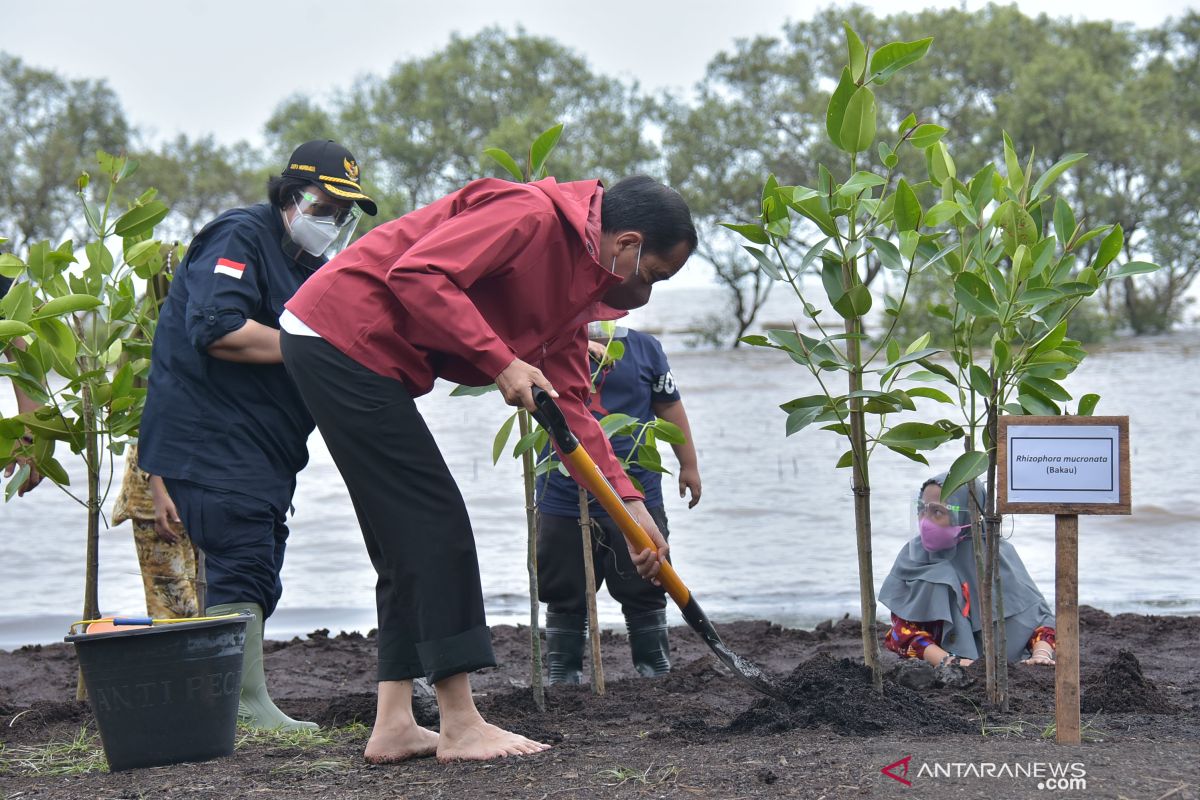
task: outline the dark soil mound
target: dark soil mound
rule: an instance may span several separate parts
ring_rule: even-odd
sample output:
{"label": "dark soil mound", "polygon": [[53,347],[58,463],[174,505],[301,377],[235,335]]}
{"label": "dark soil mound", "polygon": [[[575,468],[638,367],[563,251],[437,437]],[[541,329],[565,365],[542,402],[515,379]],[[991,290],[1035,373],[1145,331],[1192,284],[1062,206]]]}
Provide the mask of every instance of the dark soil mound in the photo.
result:
{"label": "dark soil mound", "polygon": [[62,727],[63,724],[74,725],[93,723],[91,710],[86,702],[66,701],[48,701],[40,700],[33,702],[26,710],[0,704],[0,743],[17,738],[38,737],[47,731]]}
{"label": "dark soil mound", "polygon": [[1081,711],[1086,713],[1107,712],[1133,712],[1163,714],[1175,713],[1178,709],[1167,700],[1154,682],[1144,677],[1139,661],[1130,651],[1122,650],[1098,672],[1083,679],[1080,705]]}
{"label": "dark soil mound", "polygon": [[930,703],[918,693],[887,680],[882,695],[873,691],[869,669],[848,659],[836,660],[825,653],[798,665],[782,684],[787,696],[787,701],[770,698],[760,698],[730,723],[729,731],[762,734],[771,734],[799,728],[828,728],[841,734],[866,736],[889,730],[928,733],[968,732],[976,729],[973,723],[953,715]]}

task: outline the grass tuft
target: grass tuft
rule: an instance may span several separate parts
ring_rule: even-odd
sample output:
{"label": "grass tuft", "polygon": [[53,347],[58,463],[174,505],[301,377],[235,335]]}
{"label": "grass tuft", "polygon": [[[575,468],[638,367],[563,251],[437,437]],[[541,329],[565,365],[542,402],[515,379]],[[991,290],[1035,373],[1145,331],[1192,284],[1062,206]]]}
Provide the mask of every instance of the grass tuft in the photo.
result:
{"label": "grass tuft", "polygon": [[0,745],[0,775],[30,775],[53,776],[76,775],[108,771],[107,763],[98,734],[83,726],[71,741],[63,742],[52,742],[38,745],[16,746]]}

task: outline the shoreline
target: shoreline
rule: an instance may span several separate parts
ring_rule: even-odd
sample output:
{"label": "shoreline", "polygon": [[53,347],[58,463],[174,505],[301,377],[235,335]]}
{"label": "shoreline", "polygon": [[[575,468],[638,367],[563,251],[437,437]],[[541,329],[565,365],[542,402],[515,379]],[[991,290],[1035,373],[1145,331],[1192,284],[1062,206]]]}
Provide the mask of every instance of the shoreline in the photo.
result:
{"label": "shoreline", "polygon": [[[281,642],[307,639],[311,632],[325,630],[332,636],[343,634],[367,636],[376,626],[376,612],[375,608],[357,609],[282,608],[268,621],[267,640]],[[0,616],[0,653],[11,653],[27,647],[46,646],[62,643],[71,622],[59,615]],[[780,619],[750,615],[740,615],[735,612],[723,613],[719,611],[709,615],[715,626],[762,621],[789,630],[810,630],[827,621],[857,619],[853,612],[844,612],[840,615],[789,615]],[[1142,606],[1158,602],[1164,604],[1144,610],[1114,611],[1084,603],[1079,606],[1115,617],[1159,617],[1200,618],[1200,610],[1185,608],[1173,610],[1170,603],[1183,601],[1161,600],[1157,601],[1142,601]],[[602,610],[599,627],[603,631],[624,634],[624,622],[615,607],[607,617]],[[528,617],[514,620],[515,614],[496,614],[500,621],[489,624],[493,628],[513,627],[528,628]],[[689,631],[677,608],[668,604],[668,622],[671,627]],[[888,619],[888,610],[880,604],[877,613],[877,622]],[[61,635],[45,634],[51,630],[62,630]],[[337,623],[326,623],[331,619],[339,619]]]}

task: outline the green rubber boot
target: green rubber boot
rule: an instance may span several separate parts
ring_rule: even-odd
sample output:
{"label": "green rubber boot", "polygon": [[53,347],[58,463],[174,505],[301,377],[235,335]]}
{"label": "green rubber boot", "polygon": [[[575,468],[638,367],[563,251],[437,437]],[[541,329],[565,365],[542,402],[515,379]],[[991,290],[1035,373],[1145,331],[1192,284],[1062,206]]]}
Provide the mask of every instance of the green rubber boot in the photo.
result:
{"label": "green rubber boot", "polygon": [[293,720],[276,707],[268,694],[263,661],[263,611],[260,605],[249,603],[230,603],[207,607],[206,615],[213,616],[248,611],[254,615],[254,619],[247,622],[246,629],[244,657],[238,715],[239,723],[258,729],[291,730],[316,730],[320,727],[314,722]]}

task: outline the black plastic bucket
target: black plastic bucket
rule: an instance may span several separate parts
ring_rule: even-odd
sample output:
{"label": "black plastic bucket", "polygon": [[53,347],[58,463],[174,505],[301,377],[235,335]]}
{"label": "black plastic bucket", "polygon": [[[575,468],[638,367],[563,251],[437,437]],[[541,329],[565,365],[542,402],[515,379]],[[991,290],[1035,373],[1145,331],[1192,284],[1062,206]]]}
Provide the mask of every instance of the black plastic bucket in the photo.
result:
{"label": "black plastic bucket", "polygon": [[66,641],[73,642],[111,771],[217,758],[233,753],[245,642],[245,627],[252,614],[224,619],[169,624],[146,628],[67,636]]}

